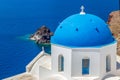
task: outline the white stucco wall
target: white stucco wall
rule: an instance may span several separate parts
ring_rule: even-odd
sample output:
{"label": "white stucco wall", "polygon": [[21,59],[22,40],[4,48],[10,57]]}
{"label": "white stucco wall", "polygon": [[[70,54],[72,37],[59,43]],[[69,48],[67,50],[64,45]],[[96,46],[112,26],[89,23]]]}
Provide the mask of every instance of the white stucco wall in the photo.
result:
{"label": "white stucco wall", "polygon": [[[87,58],[91,59],[90,60],[90,74],[91,75],[86,75],[89,76],[93,75],[91,76],[96,76],[100,75],[100,49],[96,48],[97,49],[93,48],[70,48],[58,45],[56,45],[52,44],[52,69],[54,72],[58,72],[58,57],[59,55],[63,55],[65,60],[64,61],[65,66],[64,64],[64,70],[65,70],[63,74],[69,77],[79,77],[83,76],[82,73],[82,59]],[[59,72],[60,74],[62,73],[60,72]]]}
{"label": "white stucco wall", "polygon": [[[72,52],[72,76],[76,77],[85,76],[98,76],[100,71],[100,50],[96,48],[97,49],[93,48],[76,48],[78,49],[73,49]],[[82,75],[82,59],[86,59],[86,58],[90,60],[89,75]]]}
{"label": "white stucco wall", "polygon": [[[53,72],[52,71],[42,67],[39,67],[39,71],[38,69],[39,73],[39,80],[47,80],[45,79],[53,75]],[[46,76],[47,76],[47,77],[46,78]]]}
{"label": "white stucco wall", "polygon": [[[117,44],[116,42],[108,45],[95,47],[79,48],[72,48],[59,45],[52,44],[51,53],[52,51],[52,68],[53,72],[60,73],[58,74],[63,74],[65,76],[69,78],[72,77],[85,77],[87,76],[92,77],[90,76],[94,77],[98,77],[99,75],[100,79],[106,75],[111,74],[115,74],[116,72],[116,54]],[[82,59],[87,59],[85,58],[90,59],[90,62],[89,75],[83,75],[82,72]],[[58,57],[59,55],[63,55],[64,57],[64,72],[59,72],[58,69]],[[107,56],[110,55],[111,57],[111,71],[107,72],[106,71],[106,56]]]}
{"label": "white stucco wall", "polygon": [[[73,51],[69,48],[67,48],[65,47],[52,44],[51,49],[51,51],[52,55],[51,53],[52,57],[52,70],[57,73],[62,74],[69,77],[70,75],[71,77],[71,53]],[[64,57],[64,72],[58,72],[58,57],[59,55],[63,55]]]}
{"label": "white stucco wall", "polygon": [[[104,76],[108,74],[115,74],[116,72],[116,63],[117,59],[116,61],[117,49],[116,51],[117,47],[117,43],[113,43],[113,44],[102,47],[101,49],[100,60],[101,58],[100,62],[101,66],[100,64],[100,73],[101,75],[99,76]],[[111,71],[107,72],[106,71],[106,56],[107,56],[110,55],[111,57]]]}

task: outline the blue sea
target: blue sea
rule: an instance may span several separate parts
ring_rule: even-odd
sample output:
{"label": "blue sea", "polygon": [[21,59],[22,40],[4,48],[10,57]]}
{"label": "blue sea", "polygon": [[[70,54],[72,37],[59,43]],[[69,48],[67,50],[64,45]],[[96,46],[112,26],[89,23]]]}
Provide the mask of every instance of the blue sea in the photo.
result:
{"label": "blue sea", "polygon": [[[54,32],[56,28],[62,20],[69,16],[80,12],[80,6],[83,5],[85,6],[85,12],[87,13],[94,14],[100,17],[106,21],[107,21],[109,13],[112,11],[120,9],[119,8],[119,6],[118,1],[120,0],[0,0],[0,80],[4,78],[8,77],[21,73],[25,71],[25,66],[41,51],[41,47],[37,45],[36,44],[36,43],[28,39],[30,33],[31,34],[35,32],[40,26],[44,25],[48,26],[51,30],[53,32]],[[49,50],[48,46],[44,49],[48,52]]]}

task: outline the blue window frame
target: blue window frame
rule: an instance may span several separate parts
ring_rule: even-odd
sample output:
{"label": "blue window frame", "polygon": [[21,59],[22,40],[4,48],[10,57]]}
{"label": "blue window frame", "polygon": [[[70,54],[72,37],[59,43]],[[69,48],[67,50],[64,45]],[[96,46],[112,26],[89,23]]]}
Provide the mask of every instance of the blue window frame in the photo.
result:
{"label": "blue window frame", "polygon": [[63,55],[59,55],[58,60],[58,71],[60,72],[64,71],[64,59]]}
{"label": "blue window frame", "polygon": [[89,73],[90,61],[89,59],[82,59],[82,74],[84,75],[88,75]]}

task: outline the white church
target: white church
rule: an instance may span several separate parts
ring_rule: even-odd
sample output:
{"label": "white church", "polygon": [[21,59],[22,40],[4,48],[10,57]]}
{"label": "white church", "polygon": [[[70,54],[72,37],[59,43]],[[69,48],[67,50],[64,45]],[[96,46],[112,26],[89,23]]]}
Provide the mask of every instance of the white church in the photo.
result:
{"label": "white church", "polygon": [[104,80],[104,78],[108,75],[120,75],[120,73],[117,73],[116,56],[117,42],[113,36],[107,24],[102,19],[97,16],[90,14],[85,13],[84,11],[84,7],[82,5],[81,10],[81,12],[77,14],[75,14],[67,18],[60,23],[51,39],[51,55],[45,52],[44,49],[43,47],[43,49],[38,56],[33,59],[26,67],[26,70],[27,72],[37,76],[39,79],[40,80]]}

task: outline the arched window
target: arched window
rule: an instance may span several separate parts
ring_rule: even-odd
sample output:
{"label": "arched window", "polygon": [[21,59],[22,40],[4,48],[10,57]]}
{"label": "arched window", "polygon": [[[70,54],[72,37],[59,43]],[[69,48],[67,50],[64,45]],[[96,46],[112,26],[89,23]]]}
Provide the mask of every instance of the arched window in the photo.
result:
{"label": "arched window", "polygon": [[82,59],[82,74],[85,75],[89,74],[90,63],[90,59],[89,58],[86,58]]}
{"label": "arched window", "polygon": [[111,69],[111,58],[109,54],[107,57],[106,55],[106,72],[109,72]]}
{"label": "arched window", "polygon": [[64,71],[64,59],[63,55],[59,55],[58,58],[58,71],[60,72]]}

